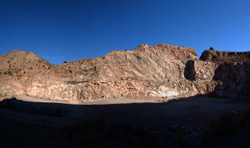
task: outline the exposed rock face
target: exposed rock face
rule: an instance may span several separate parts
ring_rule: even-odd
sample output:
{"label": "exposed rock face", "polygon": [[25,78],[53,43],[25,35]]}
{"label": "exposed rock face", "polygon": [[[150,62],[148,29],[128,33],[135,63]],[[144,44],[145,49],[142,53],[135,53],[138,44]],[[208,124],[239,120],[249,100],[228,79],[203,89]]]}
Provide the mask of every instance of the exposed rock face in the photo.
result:
{"label": "exposed rock face", "polygon": [[[32,96],[54,99],[71,99],[88,100],[106,98],[152,98],[156,97],[171,98],[188,97],[200,94],[206,94],[214,92],[219,96],[226,96],[228,91],[232,92],[237,92],[235,96],[244,92],[245,97],[247,94],[249,78],[249,63],[223,64],[222,61],[226,61],[223,56],[236,60],[240,60],[237,55],[247,57],[247,53],[234,54],[225,52],[213,51],[205,51],[202,55],[201,60],[198,60],[195,49],[183,47],[162,44],[150,46],[146,45],[140,45],[132,51],[114,51],[104,56],[94,59],[85,59],[67,63],[57,66],[51,64],[31,52],[26,52],[15,50],[0,57],[0,63],[7,66],[1,67],[0,97],[7,95],[17,95],[24,94]],[[7,69],[13,71],[13,75],[3,74]],[[212,57],[217,56],[216,60]],[[18,63],[13,61],[19,61]]]}
{"label": "exposed rock face", "polygon": [[1,65],[0,70],[0,75],[4,75],[4,72],[8,72],[9,71],[13,74],[36,74],[40,72],[40,71],[47,70],[56,66],[46,61],[38,56],[32,52],[26,52],[18,50],[14,50],[10,52],[3,55],[0,55],[0,61]]}
{"label": "exposed rock face", "polygon": [[218,85],[216,89],[215,94],[220,97],[237,98],[242,98],[246,99],[250,97],[250,93],[249,89],[250,79],[250,62],[242,62],[238,63],[228,63],[220,64],[220,65],[216,70],[214,79],[216,80],[220,80],[223,82]]}
{"label": "exposed rock face", "polygon": [[217,63],[218,68],[216,68],[213,79],[217,81],[221,81],[213,93],[217,96],[219,97],[236,98],[241,98],[246,99],[250,97],[250,89],[249,84],[250,80],[249,76],[250,72],[250,63],[247,61],[250,61],[250,52],[233,52],[217,51],[207,50],[202,53],[200,60]]}
{"label": "exposed rock face", "polygon": [[27,94],[27,89],[31,83],[32,79],[33,76],[41,72],[43,72],[54,68],[56,66],[41,58],[32,52],[26,52],[18,50],[14,50],[10,52],[0,56],[0,79],[1,77],[0,86],[0,98],[7,96],[19,95],[23,94]]}
{"label": "exposed rock face", "polygon": [[158,45],[151,46],[145,45],[140,45],[132,51],[114,51],[106,55],[96,59],[87,59],[63,64],[50,71],[47,73],[42,73],[34,78],[28,94],[33,96],[37,96],[49,98],[66,99],[75,99],[86,100],[99,98],[136,97],[165,97],[188,96],[194,92],[198,93],[192,85],[187,87],[179,82],[187,83],[184,77],[184,71],[187,60],[197,60],[197,55],[194,49],[163,44]]}
{"label": "exposed rock face", "polygon": [[195,70],[195,80],[200,81],[212,81],[215,75],[215,71],[218,67],[220,65],[212,62],[206,61],[205,62],[203,61],[197,60],[194,62],[195,66],[194,64]]}
{"label": "exposed rock face", "polygon": [[202,54],[200,58],[200,60],[207,61],[212,61],[218,63],[234,63],[238,62],[249,61],[250,59],[250,52],[229,52],[213,50],[205,50]]}

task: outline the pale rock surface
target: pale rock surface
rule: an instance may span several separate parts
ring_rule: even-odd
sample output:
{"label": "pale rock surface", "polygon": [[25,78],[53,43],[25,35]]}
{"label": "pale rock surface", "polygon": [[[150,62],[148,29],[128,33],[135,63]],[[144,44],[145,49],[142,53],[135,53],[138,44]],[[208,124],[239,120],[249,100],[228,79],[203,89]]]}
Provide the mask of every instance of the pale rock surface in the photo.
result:
{"label": "pale rock surface", "polygon": [[41,58],[32,52],[26,52],[18,50],[14,50],[10,52],[0,56],[0,98],[10,97],[12,96],[25,94],[29,93],[27,91],[32,81],[32,78],[37,74],[41,72],[47,71],[54,68],[56,66],[52,64]]}
{"label": "pale rock surface", "polygon": [[[225,96],[225,91],[238,92],[246,91],[249,87],[245,82],[248,82],[249,67],[249,63],[236,63],[236,65],[228,65],[221,63],[221,57],[219,62],[214,62],[213,58],[209,58],[212,54],[221,55],[225,53],[209,51],[203,54],[202,60],[198,60],[195,49],[191,48],[162,44],[163,43],[151,46],[145,45],[140,45],[132,51],[114,51],[104,56],[94,59],[87,59],[70,62],[57,66],[49,63],[31,52],[26,52],[15,50],[9,53],[0,56],[0,64],[3,65],[0,69],[0,98],[18,95],[25,95],[58,100],[88,100],[118,98],[161,98],[168,99],[195,96],[195,95],[215,93],[219,96]],[[4,74],[5,71],[12,71],[12,75]],[[227,89],[228,84],[231,88]],[[224,55],[232,55],[226,53]],[[234,58],[238,60],[236,55]],[[235,80],[231,78],[235,76]]]}
{"label": "pale rock surface", "polygon": [[164,97],[168,98],[177,97],[187,97],[199,93],[192,85],[186,87],[185,83],[191,83],[184,76],[186,61],[191,60],[197,60],[197,56],[195,49],[162,44],[150,46],[146,45],[140,45],[132,51],[114,51],[106,55],[96,59],[87,59],[63,64],[48,72],[39,74],[34,78],[28,92],[29,95],[55,99],[69,99],[90,100],[100,98],[118,98],[125,97],[123,98],[154,97]]}

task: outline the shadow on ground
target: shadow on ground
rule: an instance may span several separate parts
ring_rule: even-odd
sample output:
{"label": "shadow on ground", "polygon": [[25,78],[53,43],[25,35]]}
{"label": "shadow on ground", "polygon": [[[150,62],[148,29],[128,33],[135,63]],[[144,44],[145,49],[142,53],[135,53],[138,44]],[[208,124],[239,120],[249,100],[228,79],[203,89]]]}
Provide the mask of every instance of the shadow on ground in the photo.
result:
{"label": "shadow on ground", "polygon": [[[235,114],[247,107],[246,102],[230,99],[222,99],[210,98],[206,96],[193,96],[195,97],[185,98],[178,100],[174,100],[164,103],[142,103],[120,104],[88,105],[75,105],[59,103],[47,103],[23,101],[15,98],[10,99],[6,99],[0,102],[0,139],[1,147],[193,147],[208,146],[212,138],[206,138],[209,134],[209,128],[213,126],[217,126],[217,119],[220,115],[229,113],[231,118],[231,114]],[[228,121],[224,124],[231,124],[231,121]]]}

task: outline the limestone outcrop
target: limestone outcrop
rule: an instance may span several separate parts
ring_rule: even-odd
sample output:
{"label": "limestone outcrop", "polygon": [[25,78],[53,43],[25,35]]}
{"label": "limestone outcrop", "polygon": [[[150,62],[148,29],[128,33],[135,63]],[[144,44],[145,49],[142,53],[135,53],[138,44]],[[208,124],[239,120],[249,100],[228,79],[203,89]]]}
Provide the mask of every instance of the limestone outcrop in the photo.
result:
{"label": "limestone outcrop", "polygon": [[[191,48],[169,45],[163,43],[151,46],[145,45],[140,45],[132,51],[113,51],[108,54],[95,59],[87,59],[70,62],[57,66],[49,63],[31,52],[26,52],[15,50],[0,57],[0,63],[4,65],[0,70],[1,74],[0,91],[0,97],[18,95],[26,95],[54,99],[73,99],[86,100],[116,98],[163,98],[167,99],[194,96],[194,95],[214,93],[218,96],[226,96],[227,91],[236,92],[238,97],[244,90],[246,96],[246,91],[249,85],[244,82],[248,82],[249,66],[248,62],[229,64],[226,62],[223,63],[223,54],[228,56],[232,54],[216,51],[204,51],[200,60],[198,60],[195,49]],[[240,84],[245,85],[234,90],[228,88]],[[232,58],[239,60],[236,53]],[[247,59],[248,54],[238,54],[243,56]],[[5,71],[12,71],[11,75],[3,72]],[[219,62],[213,59],[215,54]],[[229,73],[233,71],[231,75],[225,74],[225,72]],[[236,76],[236,80],[231,78]],[[19,61],[18,63],[12,61]]]}

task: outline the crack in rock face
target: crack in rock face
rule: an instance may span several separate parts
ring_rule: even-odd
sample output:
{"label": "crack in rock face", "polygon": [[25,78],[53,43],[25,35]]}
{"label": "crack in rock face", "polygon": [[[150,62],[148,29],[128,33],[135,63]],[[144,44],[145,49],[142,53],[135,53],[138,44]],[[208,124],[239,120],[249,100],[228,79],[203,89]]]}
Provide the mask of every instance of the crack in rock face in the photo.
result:
{"label": "crack in rock face", "polygon": [[192,60],[188,61],[187,61],[184,74],[185,78],[189,80],[195,80],[195,76],[196,74],[194,64],[195,62]]}

